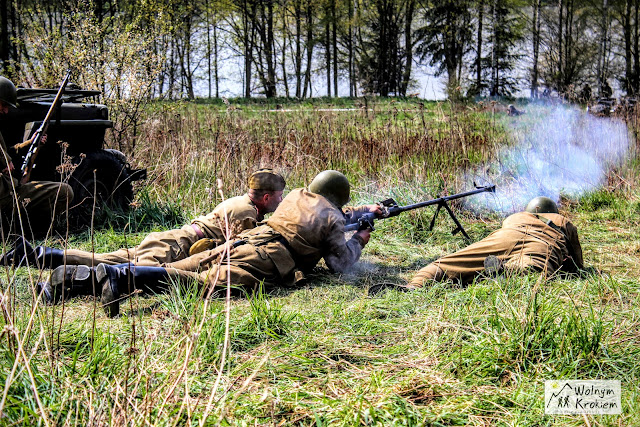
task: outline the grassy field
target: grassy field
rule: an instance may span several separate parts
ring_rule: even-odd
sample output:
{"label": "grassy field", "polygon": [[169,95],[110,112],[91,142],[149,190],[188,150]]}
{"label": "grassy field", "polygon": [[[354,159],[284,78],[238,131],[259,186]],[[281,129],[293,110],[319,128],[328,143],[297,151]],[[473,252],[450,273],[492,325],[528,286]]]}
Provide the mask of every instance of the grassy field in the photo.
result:
{"label": "grassy field", "polygon": [[[404,294],[393,290],[368,298],[367,287],[380,282],[404,282],[429,261],[467,245],[460,235],[451,236],[452,220],[440,215],[433,231],[428,230],[433,208],[379,222],[358,264],[347,274],[331,275],[321,263],[304,287],[218,300],[203,300],[198,289],[175,286],[169,295],[135,296],[122,305],[123,317],[106,319],[96,298],[78,298],[53,307],[36,302],[33,283],[49,273],[26,268],[2,270],[2,308],[0,425],[299,425],[312,426],[401,425],[489,425],[512,426],[640,425],[640,336],[638,330],[640,315],[640,199],[637,187],[640,169],[631,119],[632,143],[625,160],[608,171],[602,188],[578,197],[563,197],[562,210],[578,228],[588,272],[579,277],[503,277],[482,279],[464,288],[451,281]],[[467,189],[463,171],[497,159],[499,149],[516,144],[506,131],[513,122],[498,105],[452,105],[411,100],[370,100],[326,100],[304,105],[231,100],[232,109],[221,103],[153,104],[134,150],[134,162],[150,166],[150,180],[140,187],[133,211],[103,218],[95,230],[65,239],[56,234],[47,241],[51,245],[107,251],[138,243],[148,232],[176,226],[210,209],[221,199],[214,182],[220,177],[225,197],[240,193],[249,170],[272,165],[284,172],[290,189],[308,183],[317,172],[328,167],[344,171],[353,183],[353,203],[369,203],[391,196],[404,204]],[[548,379],[619,379],[622,383],[622,415],[554,416],[544,414],[544,383]],[[501,216],[474,213],[455,203],[454,208],[474,241],[500,226]],[[351,111],[320,111],[332,105]]]}

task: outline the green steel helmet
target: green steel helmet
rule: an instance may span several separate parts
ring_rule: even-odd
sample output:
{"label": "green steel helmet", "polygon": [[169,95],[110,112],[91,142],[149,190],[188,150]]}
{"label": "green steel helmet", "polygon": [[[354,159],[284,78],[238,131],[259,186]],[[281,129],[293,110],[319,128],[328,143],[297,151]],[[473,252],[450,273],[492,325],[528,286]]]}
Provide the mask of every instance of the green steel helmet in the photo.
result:
{"label": "green steel helmet", "polygon": [[530,201],[526,207],[525,211],[532,213],[558,213],[557,205],[554,201],[547,197],[536,197]]}
{"label": "green steel helmet", "polygon": [[313,180],[309,186],[309,191],[323,196],[340,208],[346,204],[349,200],[350,194],[350,185],[346,176],[339,172],[334,170],[325,170],[317,175]]}
{"label": "green steel helmet", "polygon": [[17,93],[15,85],[8,79],[4,77],[0,77],[0,101],[4,102],[14,108],[16,108],[17,97]]}

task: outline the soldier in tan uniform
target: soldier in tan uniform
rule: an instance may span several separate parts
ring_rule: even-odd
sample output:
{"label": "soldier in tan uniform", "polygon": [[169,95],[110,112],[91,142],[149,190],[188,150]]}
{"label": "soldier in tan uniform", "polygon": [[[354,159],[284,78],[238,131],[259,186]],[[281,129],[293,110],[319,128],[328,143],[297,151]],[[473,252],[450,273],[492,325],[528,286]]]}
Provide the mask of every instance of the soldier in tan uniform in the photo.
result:
{"label": "soldier in tan uniform", "polygon": [[[266,288],[281,285],[293,285],[295,270],[309,271],[323,258],[331,271],[343,272],[357,261],[370,236],[370,230],[358,230],[350,239],[345,240],[344,225],[355,221],[365,212],[381,213],[379,205],[367,205],[342,211],[341,207],[349,201],[350,187],[347,178],[338,171],[324,171],[314,178],[308,189],[301,188],[292,191],[264,224],[240,234],[237,240],[226,243],[224,248],[213,249],[173,263],[169,263],[160,268],[124,264],[117,266],[101,264],[97,267],[96,279],[102,290],[102,302],[109,317],[118,314],[120,298],[132,292],[135,287],[156,292],[166,289],[167,281],[179,281],[196,282],[208,289],[205,295],[210,295],[216,287],[224,286],[228,283],[248,287],[256,287],[262,282]],[[211,263],[202,263],[207,258],[211,258]],[[229,256],[224,256],[225,249],[229,250]]]}
{"label": "soldier in tan uniform", "polygon": [[559,214],[555,202],[545,197],[537,197],[530,202],[524,212],[513,214],[505,219],[501,228],[483,239],[459,251],[441,258],[421,269],[406,287],[410,289],[415,289],[436,281],[455,279],[467,284],[486,271],[491,272],[498,270],[509,272],[539,271],[548,276],[558,271],[575,272],[583,268],[583,257],[576,227],[565,217]]}
{"label": "soldier in tan uniform", "polygon": [[[232,237],[247,229],[254,228],[256,224],[264,219],[264,215],[274,211],[282,199],[285,182],[283,177],[271,169],[262,169],[253,173],[248,180],[249,190],[247,194],[228,199],[220,204],[209,214],[196,218],[192,222],[178,229],[151,233],[136,247],[99,254],[88,251],[73,249],[64,250],[41,246],[33,248],[26,242],[4,256],[6,263],[18,263],[24,256],[30,264],[36,264],[42,268],[50,267],[83,265],[94,266],[100,263],[105,263],[114,265],[127,262],[133,262],[140,265],[160,265],[189,257],[195,243],[202,250],[209,249],[225,242],[225,216],[228,220]],[[76,270],[73,268],[67,268],[67,274]]]}
{"label": "soldier in tan uniform", "polygon": [[28,262],[38,265],[42,268],[49,266],[56,267],[51,275],[50,282],[44,284],[43,289],[47,300],[51,300],[54,293],[61,296],[62,292],[54,289],[67,288],[69,295],[92,295],[95,272],[93,267],[101,263],[112,265],[132,262],[138,265],[158,266],[184,259],[194,253],[194,249],[203,250],[215,247],[225,242],[226,219],[232,237],[247,229],[254,228],[256,224],[264,219],[264,215],[274,211],[281,201],[286,182],[282,176],[270,169],[262,169],[253,173],[248,180],[249,190],[247,194],[229,199],[218,205],[210,214],[196,218],[189,224],[177,229],[160,232],[150,233],[137,247],[101,254],[73,249],[63,250],[41,246],[30,248],[27,242],[5,256],[11,263],[14,258],[24,257]]}
{"label": "soldier in tan uniform", "polygon": [[[0,134],[0,170],[2,174],[0,178],[0,214],[5,222],[12,225],[18,234],[33,232],[37,234],[47,230],[56,216],[65,212],[73,197],[73,192],[70,186],[66,183],[43,181],[20,182],[11,175],[15,168],[8,152],[4,138]],[[0,77],[0,114],[7,114],[10,108],[16,108],[17,92],[13,83],[4,77]],[[18,219],[16,206],[26,215],[22,220],[22,228],[17,223]]]}

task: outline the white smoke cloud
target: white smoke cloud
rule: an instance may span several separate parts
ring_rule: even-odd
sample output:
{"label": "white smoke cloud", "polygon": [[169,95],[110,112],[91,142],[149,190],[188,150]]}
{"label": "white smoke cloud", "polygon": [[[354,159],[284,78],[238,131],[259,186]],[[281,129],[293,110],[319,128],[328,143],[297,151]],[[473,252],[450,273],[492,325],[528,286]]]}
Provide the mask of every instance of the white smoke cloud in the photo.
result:
{"label": "white smoke cloud", "polygon": [[477,212],[490,211],[507,214],[523,210],[529,200],[537,196],[546,196],[558,202],[561,194],[574,198],[599,188],[605,183],[607,173],[612,167],[620,164],[626,156],[629,146],[629,136],[626,124],[622,120],[595,117],[574,107],[561,106],[545,107],[531,106],[526,115],[510,118],[509,135],[516,145],[501,150],[497,157],[497,161],[474,168],[465,175],[465,182],[470,184],[474,181],[479,184],[496,183],[496,193],[470,197],[465,200],[466,207]]}

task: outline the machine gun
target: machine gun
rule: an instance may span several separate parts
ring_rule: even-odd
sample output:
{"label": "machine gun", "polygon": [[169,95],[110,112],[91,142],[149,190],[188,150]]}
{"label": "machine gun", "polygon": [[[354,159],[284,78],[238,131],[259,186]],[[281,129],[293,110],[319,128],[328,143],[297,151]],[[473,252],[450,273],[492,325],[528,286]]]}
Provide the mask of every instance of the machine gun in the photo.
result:
{"label": "machine gun", "polygon": [[457,227],[452,231],[453,236],[460,231],[466,239],[470,238],[459,221],[447,203],[449,201],[466,197],[483,192],[488,192],[495,193],[495,185],[485,186],[478,186],[474,183],[476,189],[462,193],[455,194],[442,197],[435,199],[404,206],[399,206],[395,200],[391,198],[385,200],[378,203],[381,207],[383,212],[381,216],[372,213],[368,213],[361,216],[356,223],[349,224],[345,226],[345,231],[351,231],[367,229],[374,230],[374,220],[388,218],[396,216],[404,212],[433,205],[438,205],[430,224],[429,230],[433,229],[437,217],[440,211],[443,206],[449,214]]}
{"label": "machine gun", "polygon": [[68,71],[46,115],[39,128],[34,133],[31,139],[29,149],[24,158],[21,168],[21,183],[28,182],[39,150],[41,145],[42,139],[46,132],[53,113],[59,103],[72,73]]}

